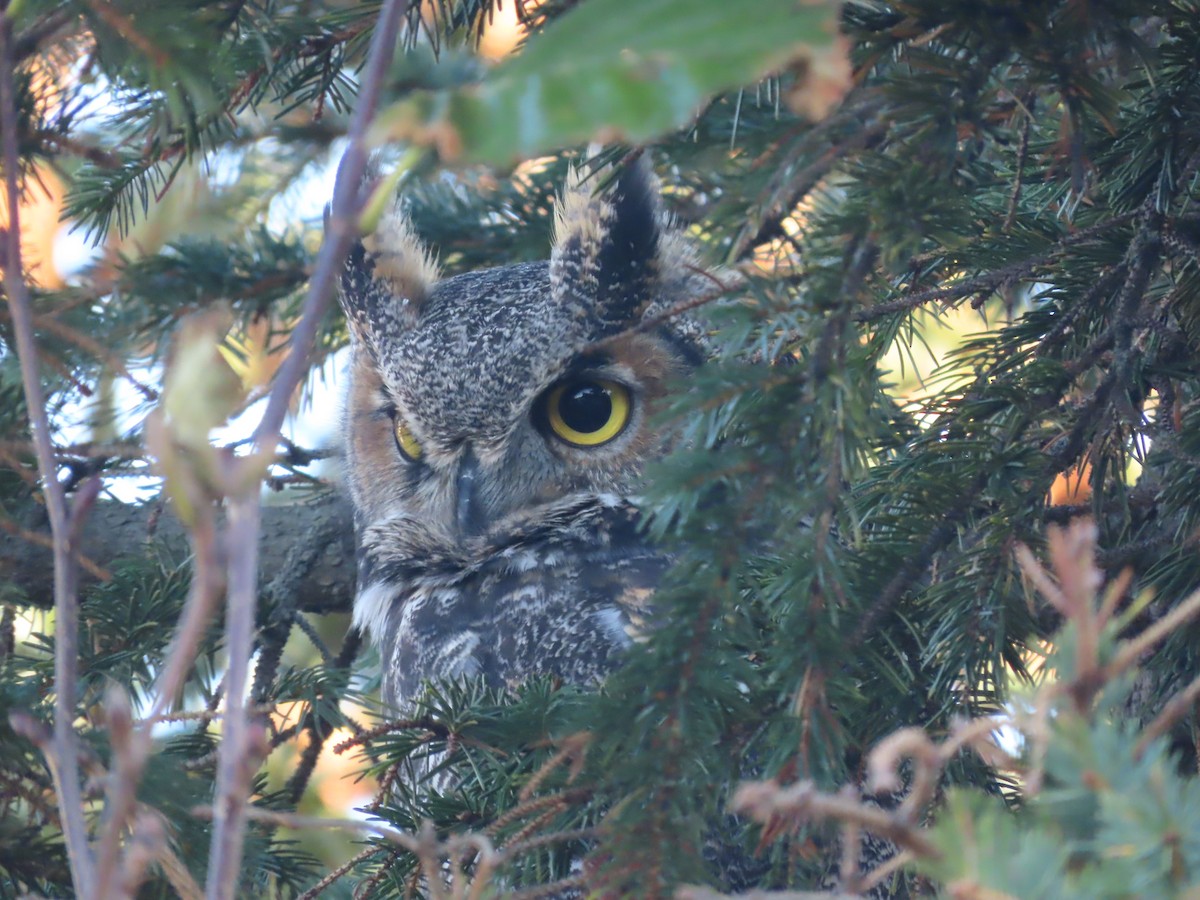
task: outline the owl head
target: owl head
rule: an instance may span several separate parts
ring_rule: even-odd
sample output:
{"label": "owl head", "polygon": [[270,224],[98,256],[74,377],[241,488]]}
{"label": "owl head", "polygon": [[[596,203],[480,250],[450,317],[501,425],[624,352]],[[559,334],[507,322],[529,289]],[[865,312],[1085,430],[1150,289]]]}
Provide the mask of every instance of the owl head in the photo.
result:
{"label": "owl head", "polygon": [[549,261],[509,265],[443,279],[401,213],[395,213],[353,248],[341,278],[340,298],[350,326],[353,349],[345,420],[348,479],[361,529],[398,515],[417,523],[447,546],[483,539],[566,500],[636,493],[645,461],[662,454],[666,438],[656,428],[655,413],[672,385],[703,358],[700,329],[690,319],[663,314],[712,283],[695,264],[686,240],[668,227],[661,208],[658,185],[647,164],[639,162],[622,171],[603,192],[593,193],[598,178],[573,172],[557,205],[553,244]]}

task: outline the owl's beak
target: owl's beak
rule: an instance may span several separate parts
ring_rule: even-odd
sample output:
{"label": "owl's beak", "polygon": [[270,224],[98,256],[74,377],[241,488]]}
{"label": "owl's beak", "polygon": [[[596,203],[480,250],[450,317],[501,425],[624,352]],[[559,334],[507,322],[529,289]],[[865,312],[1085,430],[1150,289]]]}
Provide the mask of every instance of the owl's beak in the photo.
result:
{"label": "owl's beak", "polygon": [[465,450],[459,464],[456,480],[456,524],[461,535],[473,536],[482,532],[486,525],[486,514],[479,497],[479,485],[480,471],[479,462],[469,445]]}

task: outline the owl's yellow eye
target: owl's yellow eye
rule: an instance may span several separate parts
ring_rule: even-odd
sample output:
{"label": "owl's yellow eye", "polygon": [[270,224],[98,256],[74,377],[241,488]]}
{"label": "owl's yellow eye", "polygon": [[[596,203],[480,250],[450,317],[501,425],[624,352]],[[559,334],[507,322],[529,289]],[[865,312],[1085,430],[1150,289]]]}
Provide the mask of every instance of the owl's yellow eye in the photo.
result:
{"label": "owl's yellow eye", "polygon": [[423,452],[421,446],[403,419],[397,416],[394,421],[394,434],[397,445],[403,457],[412,463],[419,460]]}
{"label": "owl's yellow eye", "polygon": [[546,400],[546,420],[551,431],[564,442],[577,447],[592,448],[605,444],[619,435],[629,422],[632,404],[629,389],[615,382],[602,379],[578,379],[564,382],[551,389]]}

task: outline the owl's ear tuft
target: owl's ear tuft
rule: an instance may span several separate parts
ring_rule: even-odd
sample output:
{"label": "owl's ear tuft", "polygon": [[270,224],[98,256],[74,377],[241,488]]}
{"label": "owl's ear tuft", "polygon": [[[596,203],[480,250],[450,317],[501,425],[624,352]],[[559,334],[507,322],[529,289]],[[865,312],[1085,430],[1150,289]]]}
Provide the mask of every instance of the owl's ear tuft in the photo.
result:
{"label": "owl's ear tuft", "polygon": [[429,250],[419,241],[398,203],[382,217],[375,231],[353,244],[340,279],[339,299],[355,339],[374,351],[383,333],[393,334],[411,327],[419,316],[422,305],[439,278],[438,268]]}
{"label": "owl's ear tuft", "polygon": [[663,221],[658,182],[645,158],[641,157],[623,170],[606,190],[593,194],[594,185],[603,181],[604,171],[589,176],[578,168],[572,170],[556,210],[554,244],[551,259],[551,289],[564,302],[578,302],[597,320],[603,331],[618,330],[638,320],[653,301],[660,268],[660,249]]}

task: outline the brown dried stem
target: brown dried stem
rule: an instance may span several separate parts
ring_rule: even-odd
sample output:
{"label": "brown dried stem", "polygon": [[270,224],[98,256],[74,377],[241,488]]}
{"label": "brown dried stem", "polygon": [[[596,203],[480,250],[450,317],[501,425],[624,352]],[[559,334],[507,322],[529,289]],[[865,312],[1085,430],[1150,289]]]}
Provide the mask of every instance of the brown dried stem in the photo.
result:
{"label": "brown dried stem", "polygon": [[234,897],[241,859],[249,783],[254,770],[246,771],[251,729],[246,707],[246,689],[253,646],[254,612],[256,604],[259,503],[257,496],[240,496],[231,501],[227,539],[229,593],[226,605],[226,643],[229,661],[225,677],[226,691],[226,710],[222,739],[218,755],[217,783],[214,797],[215,817],[214,834],[210,852],[206,897],[212,900]]}
{"label": "brown dried stem", "polygon": [[59,802],[72,879],[81,897],[93,896],[94,870],[83,809],[78,762],[78,740],[72,723],[75,718],[78,644],[77,576],[70,534],[72,527],[64,489],[58,481],[34,339],[31,300],[24,276],[20,243],[20,160],[17,139],[18,119],[15,92],[16,63],[13,52],[13,26],[5,0],[0,1],[0,137],[8,215],[7,231],[4,235],[4,281],[6,298],[15,336],[24,391],[54,544],[55,652],[55,731],[48,754]]}
{"label": "brown dried stem", "polygon": [[[416,854],[420,847],[420,840],[414,835],[371,821],[309,816],[248,805],[245,818],[295,830],[310,829],[321,829],[341,831],[356,834],[371,834],[382,838],[402,849]],[[198,818],[215,818],[212,807],[201,807],[191,810]]]}
{"label": "brown dried stem", "polygon": [[379,852],[379,847],[370,846],[334,869],[297,897],[296,900],[313,900],[340,879],[350,872],[353,868]]}
{"label": "brown dried stem", "polygon": [[282,364],[253,439],[257,452],[231,469],[229,483],[237,486],[231,499],[226,640],[229,656],[227,678],[225,731],[220,749],[214,806],[216,821],[210,856],[207,894],[208,900],[225,900],[234,896],[242,854],[242,840],[247,816],[247,753],[251,730],[243,706],[253,642],[254,619],[257,597],[257,559],[261,474],[254,471],[267,454],[274,453],[294,390],[306,374],[317,328],[331,299],[336,278],[356,233],[362,200],[361,184],[368,160],[367,129],[372,120],[408,7],[408,0],[388,0],[383,4],[372,40],[345,151],[338,170],[324,244],[319,252],[300,321],[291,334],[291,351]]}
{"label": "brown dried stem", "polygon": [[1169,700],[1162,710],[1143,731],[1135,746],[1134,753],[1135,759],[1141,759],[1150,743],[1162,735],[1178,721],[1191,712],[1200,696],[1200,675]]}
{"label": "brown dried stem", "polygon": [[[308,816],[248,806],[245,810],[245,818],[293,829],[332,829],[358,834],[371,834],[382,838],[395,846],[416,856],[424,872],[430,896],[436,898],[480,898],[490,880],[490,875],[506,856],[502,851],[497,851],[486,836],[478,833],[452,836],[442,842],[428,821],[416,835],[370,821]],[[460,861],[465,851],[473,854],[476,867],[474,877],[468,880],[462,873],[448,886],[442,860]],[[205,807],[192,811],[196,816],[213,817],[213,808]]]}
{"label": "brown dried stem", "polygon": [[731,803],[734,811],[745,814],[756,821],[763,823],[781,820],[799,825],[805,822],[831,819],[843,822],[852,822],[871,833],[889,840],[923,858],[939,858],[940,852],[922,829],[885,810],[864,804],[853,798],[819,792],[810,780],[786,786],[771,782],[745,783],[738,788]]}
{"label": "brown dried stem", "polygon": [[195,556],[195,573],[177,632],[155,683],[153,705],[148,715],[134,727],[124,722],[128,712],[128,699],[123,693],[111,692],[106,703],[110,736],[114,752],[114,763],[108,779],[104,826],[97,854],[96,886],[98,896],[107,897],[114,888],[113,880],[118,877],[121,848],[120,837],[135,809],[137,788],[153,745],[152,726],[166,717],[166,710],[180,694],[223,587],[220,562],[217,556],[215,520],[212,507],[197,505],[198,517],[191,534]]}

